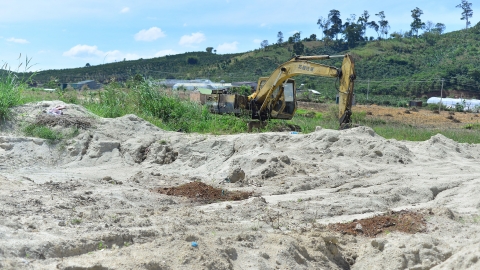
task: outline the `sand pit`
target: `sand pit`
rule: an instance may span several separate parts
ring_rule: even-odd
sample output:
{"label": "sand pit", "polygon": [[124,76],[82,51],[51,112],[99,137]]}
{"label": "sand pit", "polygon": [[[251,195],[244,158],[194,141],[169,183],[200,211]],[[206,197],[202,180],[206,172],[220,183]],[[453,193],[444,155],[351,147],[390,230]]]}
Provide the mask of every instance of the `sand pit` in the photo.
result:
{"label": "sand pit", "polygon": [[[107,120],[90,114],[82,107],[57,101],[29,104],[15,109],[15,119],[2,124],[0,138],[0,269],[452,269],[479,268],[480,218],[480,145],[457,143],[441,135],[437,135],[424,142],[386,140],[366,126],[341,131],[318,128],[311,134],[291,134],[287,132],[256,133],[218,136],[164,131],[132,114]],[[43,120],[57,131],[74,135],[54,144],[41,139],[22,136],[20,130],[24,124],[37,122],[47,108],[65,104],[64,120]],[[198,200],[182,196],[173,196],[152,191],[166,188],[171,191],[190,183],[197,183],[195,198],[201,186],[230,193],[253,194],[238,200]],[[400,221],[382,219],[365,224],[363,220],[388,213],[413,213],[403,226],[423,221],[421,229],[410,231],[388,230]],[[358,233],[367,229],[369,224],[384,228],[371,234]],[[341,223],[350,226],[354,226],[335,231],[332,224]],[[76,133],[70,133],[75,124],[82,124]]]}

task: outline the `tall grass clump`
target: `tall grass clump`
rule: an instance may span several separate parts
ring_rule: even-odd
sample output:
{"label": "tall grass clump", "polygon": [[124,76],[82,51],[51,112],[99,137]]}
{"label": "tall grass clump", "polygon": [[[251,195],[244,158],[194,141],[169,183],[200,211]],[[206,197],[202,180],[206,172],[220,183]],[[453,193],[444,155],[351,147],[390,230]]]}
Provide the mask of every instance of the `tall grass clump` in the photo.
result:
{"label": "tall grass clump", "polygon": [[129,113],[134,113],[129,106],[131,103],[129,99],[129,93],[123,89],[118,84],[114,82],[107,85],[104,91],[90,92],[91,95],[86,100],[82,105],[92,112],[102,117],[111,118],[119,117]]}
{"label": "tall grass clump", "polygon": [[223,115],[222,116],[211,114],[207,107],[194,102],[182,99],[174,94],[169,94],[154,87],[147,82],[136,84],[132,89],[135,96],[136,106],[139,110],[138,114],[147,118],[157,118],[161,120],[160,126],[170,130],[177,130],[185,132],[199,132],[222,133],[239,132],[247,130],[245,122],[241,119],[233,116]]}
{"label": "tall grass clump", "polygon": [[10,115],[10,108],[17,105],[21,105],[21,91],[26,88],[27,84],[31,79],[33,75],[27,78],[20,77],[19,74],[20,68],[24,65],[24,72],[27,72],[30,67],[30,59],[26,58],[25,64],[21,61],[16,70],[17,71],[12,71],[7,63],[3,64],[0,70],[0,120],[8,119]]}

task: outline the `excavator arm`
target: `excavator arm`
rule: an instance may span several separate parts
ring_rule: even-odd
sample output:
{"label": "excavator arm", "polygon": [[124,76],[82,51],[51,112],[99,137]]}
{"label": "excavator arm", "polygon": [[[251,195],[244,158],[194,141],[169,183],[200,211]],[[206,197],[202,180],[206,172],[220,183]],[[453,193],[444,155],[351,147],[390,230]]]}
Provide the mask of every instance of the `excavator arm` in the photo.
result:
{"label": "excavator arm", "polygon": [[[325,55],[315,56],[298,56],[293,58],[289,61],[281,65],[267,78],[260,78],[256,91],[247,98],[250,103],[252,108],[257,114],[257,116],[268,114],[272,118],[277,118],[277,115],[285,108],[285,102],[276,109],[275,106],[281,100],[285,98],[284,92],[284,88],[289,78],[299,75],[306,75],[326,77],[339,78],[340,83],[339,92],[339,116],[341,126],[350,122],[351,109],[353,97],[353,83],[355,78],[354,63],[352,57],[348,55],[334,56]],[[344,57],[341,69],[313,62],[309,60],[324,60],[337,57]],[[261,120],[263,117],[256,117]]]}

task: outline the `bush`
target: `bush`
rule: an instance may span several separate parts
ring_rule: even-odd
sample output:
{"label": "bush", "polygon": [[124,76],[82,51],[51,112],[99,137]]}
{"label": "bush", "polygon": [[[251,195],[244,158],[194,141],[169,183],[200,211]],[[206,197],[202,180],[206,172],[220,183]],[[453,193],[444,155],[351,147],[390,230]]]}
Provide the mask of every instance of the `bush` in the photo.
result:
{"label": "bush", "polygon": [[441,110],[448,110],[448,108],[444,105],[439,103],[437,104],[431,104],[431,103],[426,105],[426,109],[433,111],[438,111],[440,107]]}

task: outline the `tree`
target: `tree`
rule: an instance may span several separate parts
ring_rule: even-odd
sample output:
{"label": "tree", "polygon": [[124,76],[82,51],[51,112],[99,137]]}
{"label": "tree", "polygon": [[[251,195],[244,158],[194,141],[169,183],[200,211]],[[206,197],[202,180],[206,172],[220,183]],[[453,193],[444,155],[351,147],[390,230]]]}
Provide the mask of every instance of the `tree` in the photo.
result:
{"label": "tree", "polygon": [[325,33],[328,36],[331,38],[336,37],[337,40],[338,38],[338,33],[339,35],[342,31],[342,27],[343,27],[341,18],[340,17],[340,11],[333,9],[334,10],[330,10],[328,17],[331,27],[330,28],[328,31],[328,35]]}
{"label": "tree", "polygon": [[365,35],[366,35],[366,29],[369,24],[368,20],[370,16],[368,11],[366,10],[364,10],[363,14],[359,17],[357,23],[361,25],[362,31],[362,36]]}
{"label": "tree", "polygon": [[[382,11],[375,15],[381,18],[380,19],[378,22],[378,28],[380,31],[380,35],[385,35],[385,39],[387,37],[390,27],[388,21],[389,20],[385,20],[386,15],[385,17],[384,11]],[[378,30],[376,30],[377,32],[378,35]]]}
{"label": "tree", "polygon": [[277,43],[279,44],[283,43],[283,37],[284,39],[283,34],[280,30],[277,35]]}
{"label": "tree", "polygon": [[198,64],[199,60],[198,57],[194,56],[190,57],[187,58],[187,63],[191,65],[194,65]]}
{"label": "tree", "polygon": [[295,43],[300,41],[301,39],[301,32],[296,32],[292,37],[293,42]]}
{"label": "tree", "polygon": [[207,53],[212,53],[213,49],[213,47],[207,47],[206,50]]}
{"label": "tree", "polygon": [[351,14],[351,16],[343,26],[343,33],[349,47],[350,48],[351,48],[355,47],[358,43],[358,42],[363,40],[363,28],[362,24],[355,23],[356,14]]}
{"label": "tree", "polygon": [[368,23],[368,25],[369,27],[374,29],[377,34],[378,38],[380,38],[380,34],[379,31],[380,27],[379,26],[375,21],[372,21]]}
{"label": "tree", "polygon": [[434,27],[433,32],[440,34],[444,33],[446,28],[446,26],[442,23],[438,23],[435,25],[435,29]]}
{"label": "tree", "polygon": [[293,48],[293,49],[296,55],[302,55],[304,51],[305,48],[302,42],[301,41],[294,43]]}
{"label": "tree", "polygon": [[424,28],[425,32],[432,32],[434,29],[434,23],[431,21],[427,21],[425,24]]}
{"label": "tree", "polygon": [[412,34],[415,33],[415,36],[418,37],[418,32],[419,30],[424,28],[425,27],[425,23],[421,21],[420,17],[423,13],[423,11],[417,7],[415,9],[411,10],[411,15],[413,19],[413,22],[410,24],[411,28]]}
{"label": "tree", "polygon": [[326,18],[320,17],[317,22],[317,25],[319,25],[319,29],[322,29],[322,37],[323,39],[323,35],[327,35],[325,33],[327,32],[330,26],[330,21]]}
{"label": "tree", "polygon": [[311,42],[312,41],[316,41],[317,39],[316,34],[311,34],[309,38]]}
{"label": "tree", "polygon": [[85,67],[89,67],[92,66],[88,63],[86,63]]}
{"label": "tree", "polygon": [[457,5],[456,8],[460,8],[464,11],[460,14],[462,15],[461,20],[466,20],[466,29],[468,29],[468,28],[471,23],[469,20],[469,18],[473,16],[473,10],[471,9],[472,3],[470,3],[466,0],[462,0],[461,3],[462,4]]}
{"label": "tree", "polygon": [[268,40],[263,40],[260,45],[262,49],[264,49],[269,45]]}

